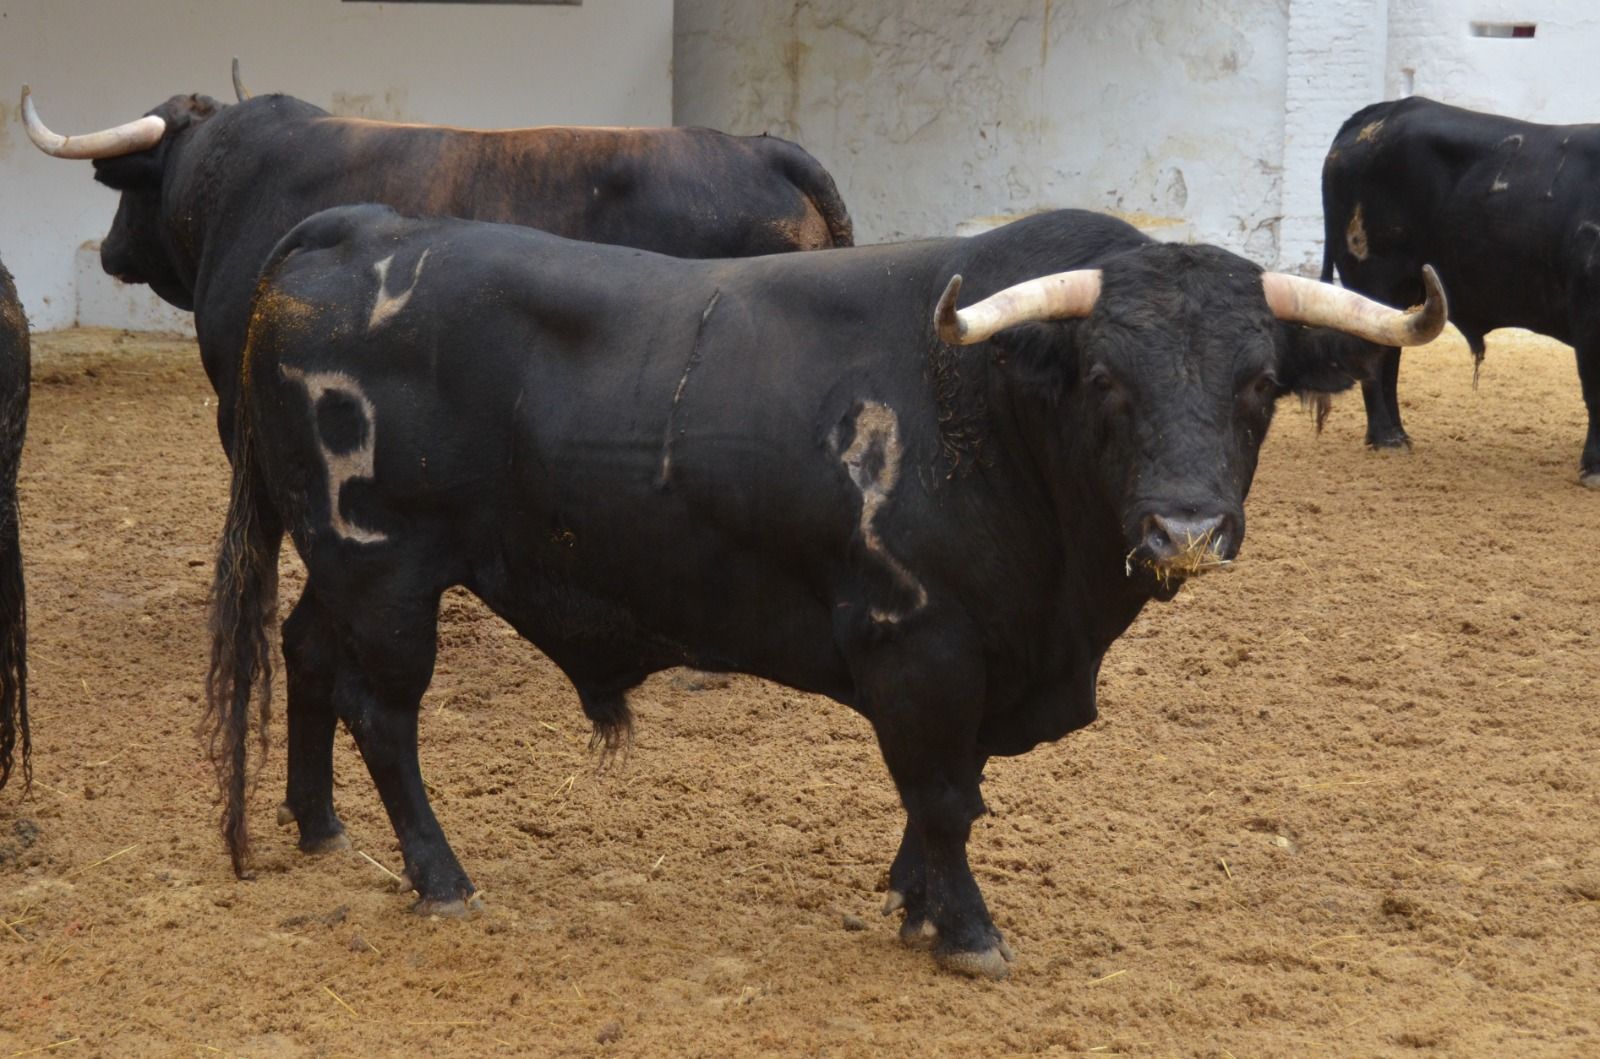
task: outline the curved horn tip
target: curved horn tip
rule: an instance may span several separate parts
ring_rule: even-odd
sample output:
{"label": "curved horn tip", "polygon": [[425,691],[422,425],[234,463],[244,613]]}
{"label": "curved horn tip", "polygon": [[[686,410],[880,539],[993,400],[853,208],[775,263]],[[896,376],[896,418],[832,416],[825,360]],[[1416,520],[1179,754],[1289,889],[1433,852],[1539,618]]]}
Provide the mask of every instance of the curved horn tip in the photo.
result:
{"label": "curved horn tip", "polygon": [[1442,285],[1436,270],[1431,264],[1425,264],[1422,269],[1423,279],[1426,295],[1426,301],[1432,301],[1437,298],[1443,300],[1445,296]]}
{"label": "curved horn tip", "polygon": [[941,340],[951,345],[961,344],[967,328],[959,319],[956,304],[962,285],[962,276],[954,273],[938,301],[935,310],[935,321],[938,334]]}
{"label": "curved horn tip", "polygon": [[1448,299],[1436,270],[1431,264],[1425,264],[1422,269],[1422,278],[1425,294],[1424,304],[1414,312],[1413,327],[1419,345],[1431,341],[1442,332],[1448,318]]}
{"label": "curved horn tip", "polygon": [[240,72],[240,62],[238,56],[233,56],[231,63],[232,80],[237,102],[243,102],[253,97],[252,95],[243,85]]}

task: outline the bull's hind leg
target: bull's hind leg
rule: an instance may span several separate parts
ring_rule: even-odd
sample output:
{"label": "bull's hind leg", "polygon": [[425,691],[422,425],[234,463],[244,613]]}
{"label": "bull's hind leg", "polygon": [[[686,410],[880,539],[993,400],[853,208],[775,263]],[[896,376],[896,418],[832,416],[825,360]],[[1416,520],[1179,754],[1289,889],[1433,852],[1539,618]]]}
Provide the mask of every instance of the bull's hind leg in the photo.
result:
{"label": "bull's hind leg", "polygon": [[1588,412],[1588,430],[1580,465],[1580,483],[1589,488],[1600,490],[1600,338],[1594,338],[1580,342],[1577,347],[1577,360],[1583,397]]}
{"label": "bull's hind leg", "polygon": [[333,699],[333,681],[339,665],[336,630],[310,590],[305,591],[282,627],[282,642],[286,668],[288,749],[286,798],[279,811],[279,825],[298,824],[300,849],[310,854],[349,848],[350,843],[333,807],[333,746],[337,721]]}
{"label": "bull's hind leg", "polygon": [[360,594],[340,620],[344,635],[332,691],[336,708],[355,739],[399,841],[408,882],[420,896],[415,907],[419,913],[464,914],[474,888],[449,845],[427,799],[418,758],[418,718],[422,696],[431,680],[437,649],[437,615],[440,592],[433,590],[400,597],[386,593]]}
{"label": "bull's hind leg", "polygon": [[1361,387],[1367,418],[1366,444],[1376,449],[1411,448],[1411,441],[1402,424],[1397,392],[1401,353],[1399,348],[1387,347],[1379,361],[1376,380],[1362,380]]}
{"label": "bull's hind leg", "polygon": [[926,913],[926,858],[919,833],[911,827],[908,820],[899,849],[890,867],[888,890],[883,908],[884,916],[904,909],[907,932],[914,934],[921,933],[920,927]]}

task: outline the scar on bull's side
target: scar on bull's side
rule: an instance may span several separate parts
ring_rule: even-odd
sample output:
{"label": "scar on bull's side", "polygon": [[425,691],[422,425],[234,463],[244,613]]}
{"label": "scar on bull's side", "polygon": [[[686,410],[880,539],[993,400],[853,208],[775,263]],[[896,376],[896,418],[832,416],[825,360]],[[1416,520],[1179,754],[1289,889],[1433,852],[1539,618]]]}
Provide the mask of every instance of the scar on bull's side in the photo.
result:
{"label": "scar on bull's side", "polygon": [[1365,261],[1369,254],[1369,241],[1364,225],[1362,204],[1357,203],[1347,227],[1347,246],[1352,256],[1358,261]]}
{"label": "scar on bull's side", "polygon": [[929,600],[926,589],[887,548],[875,525],[876,516],[890,498],[899,479],[903,450],[896,413],[885,404],[866,400],[856,414],[854,435],[850,445],[839,455],[840,461],[862,496],[858,529],[867,552],[885,565],[897,582],[915,601],[904,611],[893,611],[875,607],[870,610],[871,619],[881,623],[896,623],[922,609]]}
{"label": "scar on bull's side", "polygon": [[1550,187],[1543,196],[1546,201],[1553,199],[1556,185],[1567,160],[1567,148],[1571,138],[1570,134],[1562,140],[1558,148],[1559,152],[1558,162],[1552,175]]}
{"label": "scar on bull's side", "polygon": [[307,372],[284,364],[280,369],[286,379],[297,382],[304,388],[310,404],[326,473],[330,525],[341,538],[358,543],[378,543],[387,539],[386,534],[357,526],[344,518],[340,505],[341,491],[347,482],[360,478],[371,479],[374,475],[376,410],[357,380],[343,372]]}
{"label": "scar on bull's side", "polygon": [[701,339],[706,325],[720,298],[720,288],[714,290],[701,314],[694,339],[682,373],[675,389],[669,410],[663,440],[661,461],[655,485],[659,488],[664,487],[670,482],[673,446],[678,430],[676,420],[680,404],[692,372],[702,362]]}
{"label": "scar on bull's side", "polygon": [[1523,134],[1517,133],[1506,137],[1498,146],[1502,147],[1509,145],[1513,148],[1491,183],[1490,194],[1497,193],[1508,189],[1510,185],[1504,178],[1505,170],[1515,158],[1524,142]]}
{"label": "scar on bull's side", "polygon": [[1371,142],[1375,140],[1380,132],[1385,122],[1385,119],[1379,119],[1363,127],[1358,134],[1357,138],[1357,142]]}
{"label": "scar on bull's side", "polygon": [[387,322],[403,309],[415,289],[424,263],[430,252],[431,248],[424,250],[414,266],[410,282],[404,290],[396,294],[390,294],[387,290],[387,276],[394,259],[392,254],[373,265],[378,281],[377,292],[368,322],[368,332],[373,331]]}

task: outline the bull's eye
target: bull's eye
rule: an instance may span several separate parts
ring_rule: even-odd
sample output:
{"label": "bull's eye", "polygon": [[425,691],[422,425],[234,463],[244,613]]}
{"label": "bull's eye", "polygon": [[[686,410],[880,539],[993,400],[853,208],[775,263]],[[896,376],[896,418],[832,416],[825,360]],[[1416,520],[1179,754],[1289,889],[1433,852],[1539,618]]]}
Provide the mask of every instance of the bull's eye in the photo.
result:
{"label": "bull's eye", "polygon": [[1099,394],[1105,395],[1115,388],[1115,383],[1109,372],[1104,367],[1096,366],[1089,371],[1089,379]]}
{"label": "bull's eye", "polygon": [[1262,400],[1270,400],[1278,393],[1279,385],[1277,378],[1272,372],[1268,371],[1258,375],[1251,385],[1253,395]]}

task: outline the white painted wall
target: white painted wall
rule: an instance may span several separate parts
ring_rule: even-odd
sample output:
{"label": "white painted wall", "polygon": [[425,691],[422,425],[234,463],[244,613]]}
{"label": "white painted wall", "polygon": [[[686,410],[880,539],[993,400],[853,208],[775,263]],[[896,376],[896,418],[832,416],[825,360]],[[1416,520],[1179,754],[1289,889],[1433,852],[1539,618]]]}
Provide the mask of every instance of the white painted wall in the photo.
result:
{"label": "white painted wall", "polygon": [[[553,123],[667,125],[671,119],[672,0],[584,0],[581,6],[358,3],[314,0],[0,0],[0,77],[0,166],[0,247],[35,329],[69,326],[76,316],[76,256],[81,243],[103,236],[115,211],[116,194],[93,183],[89,163],[53,160],[35,151],[21,128],[17,100],[22,81],[31,82],[42,118],[58,131],[70,133],[129,121],[175,93],[200,91],[231,102],[230,56],[240,55],[245,83],[253,92],[284,91],[344,114],[487,127]],[[130,304],[126,326],[171,326],[140,308],[137,291],[95,293],[89,305]]]}
{"label": "white painted wall", "polygon": [[[65,132],[122,122],[181,90],[229,97],[228,58],[237,52],[253,91],[285,90],[344,114],[485,126],[549,123],[703,124],[743,133],[770,131],[800,141],[837,176],[863,242],[946,233],[971,216],[1070,204],[1184,219],[1196,238],[1237,249],[1264,263],[1315,270],[1321,258],[1320,161],[1340,122],[1362,104],[1413,90],[1464,105],[1542,121],[1600,120],[1600,0],[782,0],[584,0],[582,6],[350,3],[331,0],[0,0],[0,70],[17,82],[0,87],[0,205],[0,245],[36,327],[66,326],[81,313],[97,322],[168,328],[183,318],[149,308],[153,300],[78,265],[78,247],[107,230],[117,197],[93,184],[87,164],[50,160],[32,150],[18,124],[15,90],[31,80],[46,121]],[[1535,21],[1534,40],[1472,38],[1471,21]]]}
{"label": "white painted wall", "polygon": [[1275,216],[1281,163],[1287,0],[1139,0],[1109,5],[1102,0],[678,0],[674,119],[744,133],[767,130],[800,141],[838,178],[862,242],[949,233],[963,218],[1062,204],[1188,218],[1202,237],[1261,256],[1275,253]]}
{"label": "white painted wall", "polygon": [[[1414,91],[1459,104],[1544,121],[1600,120],[1600,0],[910,0],[676,0],[674,119],[746,133],[768,130],[798,140],[835,173],[863,242],[944,234],[969,217],[1053,206],[1082,206],[1182,217],[1196,238],[1238,250],[1266,265],[1316,272],[1323,254],[1319,171],[1328,146],[1344,118],[1368,103]],[[1533,41],[1471,38],[1471,21],[1534,21],[1539,27]]]}
{"label": "white painted wall", "polygon": [[[1600,4],[1594,0],[1391,0],[1392,13],[1386,83],[1391,97],[1407,94],[1407,81],[1413,82],[1410,91],[1449,103],[1535,121],[1557,123],[1600,122]],[[1533,39],[1493,39],[1473,37],[1468,29],[1472,22],[1532,22],[1538,27]]]}

